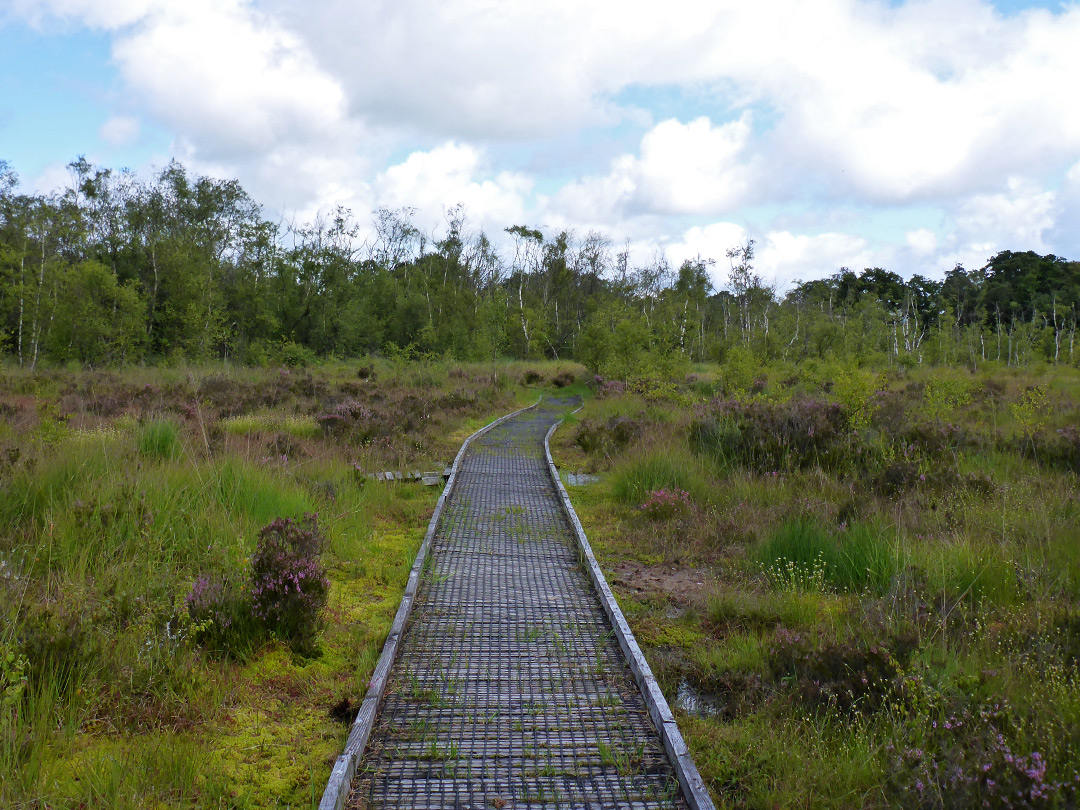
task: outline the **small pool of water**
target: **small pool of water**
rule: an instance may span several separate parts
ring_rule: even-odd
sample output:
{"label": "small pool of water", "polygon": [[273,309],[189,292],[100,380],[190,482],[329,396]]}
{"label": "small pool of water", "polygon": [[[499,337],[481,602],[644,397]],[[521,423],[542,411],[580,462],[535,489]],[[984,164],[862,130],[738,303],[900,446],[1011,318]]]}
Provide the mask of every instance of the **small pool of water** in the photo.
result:
{"label": "small pool of water", "polygon": [[725,712],[725,702],[720,695],[702,692],[693,687],[688,681],[682,680],[678,686],[673,708],[680,710],[697,717],[719,717]]}
{"label": "small pool of water", "polygon": [[565,477],[568,484],[572,486],[584,486],[599,483],[600,477],[596,475],[580,473],[567,473]]}

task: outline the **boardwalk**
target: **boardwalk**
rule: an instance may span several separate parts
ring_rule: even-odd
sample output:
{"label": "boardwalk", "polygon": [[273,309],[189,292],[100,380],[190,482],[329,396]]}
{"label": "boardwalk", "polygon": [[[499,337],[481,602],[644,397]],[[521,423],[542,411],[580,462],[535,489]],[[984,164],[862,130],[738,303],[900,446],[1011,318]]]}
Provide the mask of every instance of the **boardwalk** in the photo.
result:
{"label": "boardwalk", "polygon": [[415,605],[345,806],[356,808],[520,808],[524,807],[665,808],[686,806],[677,778],[603,608],[581,564],[579,549],[548,470],[542,440],[560,414],[557,403],[521,413],[472,441],[463,459],[432,542]]}

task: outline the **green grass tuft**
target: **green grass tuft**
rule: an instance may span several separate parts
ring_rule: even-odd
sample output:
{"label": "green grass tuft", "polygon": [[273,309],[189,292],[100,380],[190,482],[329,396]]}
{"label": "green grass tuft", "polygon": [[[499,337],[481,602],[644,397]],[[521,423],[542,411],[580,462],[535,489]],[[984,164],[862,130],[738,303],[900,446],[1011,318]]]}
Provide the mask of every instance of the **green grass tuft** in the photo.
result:
{"label": "green grass tuft", "polygon": [[183,450],[179,436],[179,429],[173,422],[166,420],[153,420],[146,423],[139,428],[136,438],[137,446],[140,454],[146,458],[156,460],[169,461],[181,457]]}
{"label": "green grass tuft", "polygon": [[845,531],[834,533],[812,518],[797,518],[788,521],[766,539],[759,549],[758,557],[773,585],[804,586],[827,585],[843,590],[870,590],[881,594],[888,588],[898,568],[895,551],[879,528],[871,524],[857,524]]}
{"label": "green grass tuft", "polygon": [[709,499],[708,477],[699,460],[685,447],[677,445],[653,447],[627,459],[613,471],[611,478],[612,491],[616,498],[628,503],[637,504],[646,500],[650,492],[661,489],[679,489],[688,492],[694,501],[703,502]]}

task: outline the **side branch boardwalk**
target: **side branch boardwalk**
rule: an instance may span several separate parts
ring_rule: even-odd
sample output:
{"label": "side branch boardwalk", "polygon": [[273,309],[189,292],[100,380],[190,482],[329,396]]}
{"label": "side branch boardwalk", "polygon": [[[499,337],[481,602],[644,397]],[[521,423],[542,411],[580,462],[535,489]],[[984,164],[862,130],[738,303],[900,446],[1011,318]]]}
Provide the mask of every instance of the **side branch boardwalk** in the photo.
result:
{"label": "side branch boardwalk", "polygon": [[683,790],[604,609],[583,568],[581,552],[549,472],[543,439],[567,403],[553,402],[521,413],[474,439],[463,456],[434,535],[411,617],[386,684],[374,725],[345,805],[352,808],[521,808],[526,807],[649,808],[687,807]]}

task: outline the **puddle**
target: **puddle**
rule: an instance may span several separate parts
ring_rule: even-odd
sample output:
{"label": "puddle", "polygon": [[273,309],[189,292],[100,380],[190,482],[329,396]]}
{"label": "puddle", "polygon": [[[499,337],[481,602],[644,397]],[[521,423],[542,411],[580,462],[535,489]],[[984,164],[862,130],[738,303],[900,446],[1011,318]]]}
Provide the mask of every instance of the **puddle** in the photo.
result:
{"label": "puddle", "polygon": [[589,474],[566,473],[566,479],[567,483],[572,486],[584,486],[598,483],[600,480],[600,476]]}
{"label": "puddle", "polygon": [[701,692],[690,685],[687,681],[683,680],[679,684],[673,706],[674,708],[695,716],[708,718],[723,716],[725,708],[724,702],[720,696]]}

